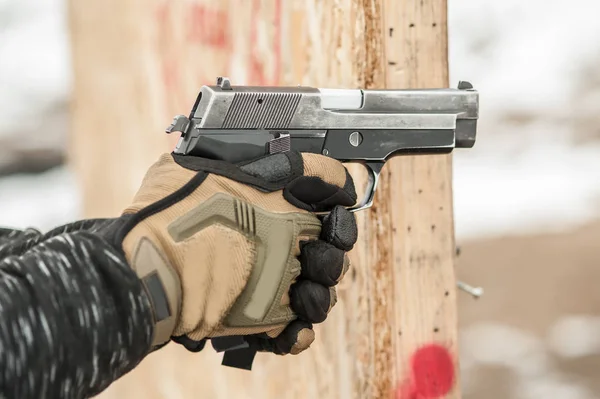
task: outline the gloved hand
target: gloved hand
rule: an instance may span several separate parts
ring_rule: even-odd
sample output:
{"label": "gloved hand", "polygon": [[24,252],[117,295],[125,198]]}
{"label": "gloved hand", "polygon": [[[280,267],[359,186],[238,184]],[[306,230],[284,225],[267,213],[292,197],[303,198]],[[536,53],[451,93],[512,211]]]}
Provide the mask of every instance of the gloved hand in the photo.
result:
{"label": "gloved hand", "polygon": [[[155,321],[153,347],[161,346],[172,338],[190,349],[205,338],[245,335],[256,349],[281,354],[297,354],[310,346],[314,339],[312,324],[323,322],[336,301],[335,286],[347,271],[349,263],[345,252],[352,248],[357,238],[357,229],[353,215],[344,208],[357,202],[352,179],[343,165],[335,160],[321,155],[291,152],[271,155],[243,165],[166,153],[149,169],[131,206],[124,211],[125,223],[116,234],[128,261],[143,283],[152,303]],[[322,221],[312,212],[331,211]]]}

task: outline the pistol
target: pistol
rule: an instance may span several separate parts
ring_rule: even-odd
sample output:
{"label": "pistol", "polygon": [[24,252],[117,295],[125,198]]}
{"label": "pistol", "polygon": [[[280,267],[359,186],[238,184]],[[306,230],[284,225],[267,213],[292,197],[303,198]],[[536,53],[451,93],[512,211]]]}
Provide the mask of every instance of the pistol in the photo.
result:
{"label": "pistol", "polygon": [[262,86],[233,86],[227,77],[218,77],[216,85],[202,87],[189,116],[177,115],[167,129],[167,133],[180,132],[181,136],[173,153],[227,161],[235,163],[252,160],[269,154],[290,151],[317,153],[334,158],[344,163],[357,162],[365,165],[369,173],[367,189],[362,199],[348,210],[356,211],[368,208],[372,205],[381,169],[387,160],[396,155],[437,154],[451,153],[454,148],[470,148],[475,144],[478,113],[478,93],[469,82],[460,81],[457,88],[380,90],[354,89],[327,89],[302,86],[292,87]]}

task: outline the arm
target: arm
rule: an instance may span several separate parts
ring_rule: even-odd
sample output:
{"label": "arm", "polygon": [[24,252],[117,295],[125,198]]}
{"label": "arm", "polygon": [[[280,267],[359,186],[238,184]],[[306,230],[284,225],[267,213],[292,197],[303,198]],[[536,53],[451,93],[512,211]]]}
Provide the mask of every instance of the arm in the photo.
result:
{"label": "arm", "polygon": [[97,232],[102,229],[105,229],[119,220],[115,219],[87,219],[57,227],[43,235],[38,229],[29,228],[22,230],[4,228],[0,228],[0,259],[12,255],[21,255],[30,248],[41,242],[57,235],[72,232],[85,230],[93,232]]}
{"label": "arm", "polygon": [[92,221],[85,221],[62,227],[45,235],[33,231],[11,232],[4,230],[0,238],[0,306],[0,346],[3,354],[0,358],[0,391],[6,397],[30,398],[45,397],[78,398],[91,396],[101,391],[116,379],[136,366],[149,351],[153,325],[149,303],[135,274],[129,267],[121,254],[94,230]]}
{"label": "arm", "polygon": [[21,247],[25,247],[27,242],[34,242],[42,235],[38,230],[32,229],[21,230],[4,228],[0,228],[0,258],[1,258],[19,251],[15,248]]}
{"label": "arm", "polygon": [[[101,221],[83,221],[58,228],[46,234],[9,240],[0,261],[0,390],[6,397],[31,398],[47,397],[78,398],[94,396],[137,365],[145,355],[173,340],[196,352],[211,338],[214,347],[227,351],[223,364],[250,369],[255,351],[295,355],[308,348],[314,339],[313,323],[323,322],[336,302],[335,287],[350,267],[345,253],[355,245],[357,230],[353,215],[340,205],[349,206],[356,201],[353,183],[346,169],[336,161],[318,156],[295,153],[269,156],[241,166],[200,159],[182,159],[165,153],[148,172],[133,202],[120,218]],[[245,349],[230,345],[232,336],[243,341]],[[332,211],[321,220],[311,212]]]}

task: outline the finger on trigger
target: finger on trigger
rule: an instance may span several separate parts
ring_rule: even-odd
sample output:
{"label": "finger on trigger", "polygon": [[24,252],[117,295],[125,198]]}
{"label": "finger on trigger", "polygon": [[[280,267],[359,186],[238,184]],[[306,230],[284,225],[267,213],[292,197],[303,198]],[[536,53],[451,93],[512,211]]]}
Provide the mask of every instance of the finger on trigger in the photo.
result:
{"label": "finger on trigger", "polygon": [[345,272],[344,268],[348,266],[345,261],[345,252],[331,244],[319,240],[308,242],[302,246],[300,255],[298,258],[301,265],[301,272],[300,277],[327,286],[335,286]]}

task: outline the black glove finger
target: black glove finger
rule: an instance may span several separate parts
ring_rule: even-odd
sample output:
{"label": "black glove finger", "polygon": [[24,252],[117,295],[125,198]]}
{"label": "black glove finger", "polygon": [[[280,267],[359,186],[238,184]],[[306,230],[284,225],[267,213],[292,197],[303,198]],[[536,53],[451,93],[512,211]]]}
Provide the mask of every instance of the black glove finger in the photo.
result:
{"label": "black glove finger", "polygon": [[332,211],[323,218],[321,235],[321,239],[332,244],[338,248],[345,251],[350,251],[353,247],[357,240],[358,232],[356,221],[354,214],[341,206],[336,206]]}
{"label": "black glove finger", "polygon": [[301,247],[301,252],[298,258],[301,265],[301,271],[300,278],[310,280],[328,287],[336,285],[341,279],[347,271],[349,267],[349,261],[346,253],[342,250],[330,244],[320,240],[303,243]]}
{"label": "black glove finger", "polygon": [[336,290],[332,287],[328,287],[310,280],[301,280],[292,285],[290,292],[290,305],[293,311],[297,314],[300,319],[313,323],[322,323],[326,318],[328,313],[337,301]]}
{"label": "black glove finger", "polygon": [[312,327],[312,324],[301,320],[296,320],[291,322],[281,334],[273,339],[275,347],[283,354],[287,353],[295,355],[309,348],[315,339],[315,333]]}
{"label": "black glove finger", "polygon": [[259,334],[247,336],[246,339],[252,349],[263,352],[270,352],[281,355],[290,354],[297,354],[308,348],[314,340],[315,336],[312,324],[306,321],[300,320],[294,320],[288,324],[284,330],[276,338],[270,338],[264,334]]}
{"label": "black glove finger", "polygon": [[201,351],[204,347],[206,343],[206,339],[198,341],[193,340],[186,336],[172,336],[171,338],[173,342],[177,343],[185,347],[189,351],[193,352],[197,352]]}

